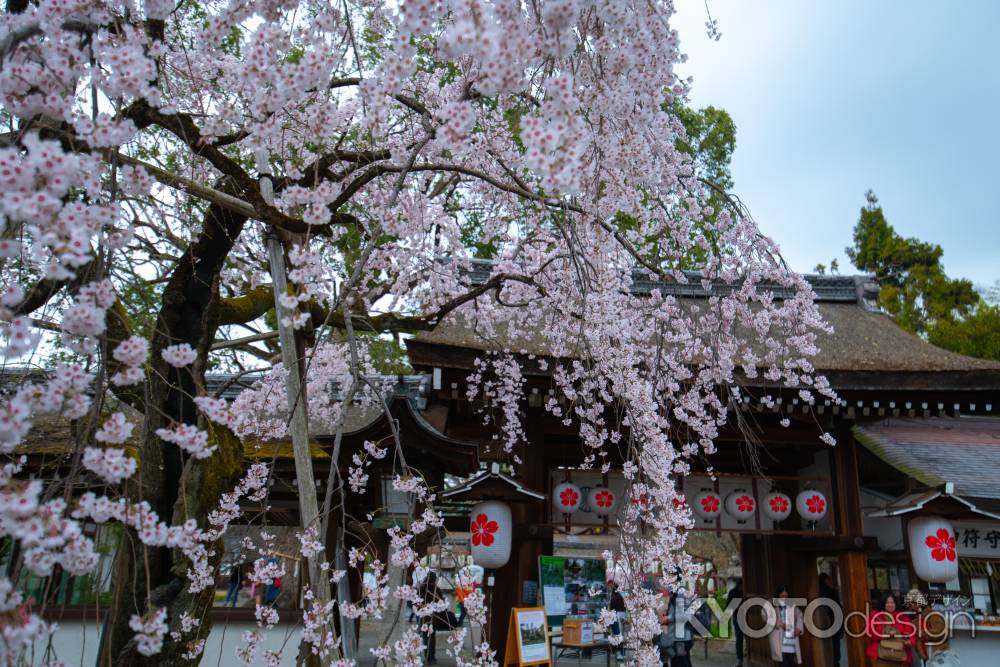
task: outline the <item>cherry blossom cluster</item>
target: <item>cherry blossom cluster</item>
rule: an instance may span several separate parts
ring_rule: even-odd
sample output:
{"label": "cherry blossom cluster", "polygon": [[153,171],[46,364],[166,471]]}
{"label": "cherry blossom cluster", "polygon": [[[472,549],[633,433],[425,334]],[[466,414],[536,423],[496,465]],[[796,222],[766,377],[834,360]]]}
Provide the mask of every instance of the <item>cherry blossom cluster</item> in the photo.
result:
{"label": "cherry blossom cluster", "polygon": [[[291,267],[287,275],[288,280],[292,289],[290,294],[279,295],[278,299],[287,314],[284,318],[284,324],[299,330],[309,322],[310,316],[307,303],[316,298],[328,277],[322,266],[320,253],[304,245],[294,245],[288,252],[289,263]],[[326,285],[328,289],[335,286]]]}
{"label": "cherry blossom cluster", "polygon": [[[499,426],[501,435],[493,438],[502,437],[502,452],[513,454],[516,463],[520,463],[514,451],[515,446],[524,440],[525,435],[520,415],[521,405],[524,399],[523,389],[524,379],[520,363],[510,355],[492,355],[476,359],[474,372],[469,376],[468,394],[471,400],[481,396],[486,398],[489,404],[486,409],[497,407],[500,412],[495,418]],[[484,421],[488,424],[492,415],[488,412]]]}
{"label": "cherry blossom cluster", "polygon": [[85,415],[91,404],[91,399],[87,392],[94,378],[78,364],[61,363],[57,365],[49,379],[40,383],[31,382],[23,384],[8,398],[0,400],[0,453],[10,454],[30,430],[32,416],[38,414],[59,414],[71,419],[77,419]]}
{"label": "cherry blossom cluster", "polygon": [[[376,391],[387,391],[393,378],[378,379],[371,359],[362,348],[360,356],[360,375],[375,379],[371,382],[358,383],[347,344],[321,341],[316,347],[306,351],[309,358],[309,371],[306,377],[306,391],[309,401],[311,429],[318,433],[335,431],[338,423],[342,423],[345,397],[353,390],[354,404],[359,409],[370,408],[378,399]],[[235,416],[233,431],[242,438],[252,435],[262,440],[286,437],[288,420],[288,399],[286,389],[287,372],[279,362],[251,388],[240,393],[232,404],[232,412]]]}
{"label": "cherry blossom cluster", "polygon": [[61,498],[42,502],[41,497],[43,489],[40,481],[23,482],[12,477],[20,470],[19,464],[6,464],[0,475],[0,535],[20,542],[25,567],[31,572],[39,576],[48,576],[58,564],[66,571],[73,574],[84,574],[96,565],[97,557],[91,541],[83,535],[82,529],[77,522],[64,517],[66,504]]}
{"label": "cherry blossom cluster", "polygon": [[177,424],[170,428],[160,428],[155,431],[156,435],[164,441],[173,443],[196,459],[208,459],[218,447],[214,445],[208,445],[208,434],[194,425],[188,424]]}
{"label": "cherry blossom cluster", "polygon": [[127,386],[139,384],[145,380],[145,374],[143,368],[149,353],[149,342],[141,336],[132,336],[118,344],[112,353],[112,357],[125,366],[111,377],[111,383],[120,386]]}
{"label": "cherry blossom cluster", "polygon": [[93,472],[107,482],[111,484],[117,484],[133,475],[138,467],[135,460],[127,455],[123,449],[86,447],[82,460],[84,467]]}
{"label": "cherry blossom cluster", "polygon": [[267,491],[268,469],[265,463],[257,462],[250,466],[245,475],[233,490],[222,495],[218,508],[211,511],[208,515],[208,521],[212,528],[209,532],[209,540],[219,539],[230,523],[240,516],[241,512],[239,504],[241,499],[245,498],[251,501],[259,501],[264,499]]}
{"label": "cherry blossom cluster", "polygon": [[[65,152],[57,141],[41,139],[36,133],[29,133],[21,139],[22,150],[0,147],[0,229],[15,237],[22,228],[32,238],[31,251],[43,262],[46,275],[54,279],[65,279],[73,276],[75,270],[92,258],[92,240],[105,226],[115,223],[115,210],[112,206],[82,203],[69,196],[74,189],[83,189],[96,200],[100,195],[100,182],[97,176],[102,173],[99,160],[89,155]],[[13,254],[14,247],[6,252]]]}
{"label": "cherry blossom cluster", "polygon": [[120,412],[115,412],[109,417],[95,433],[94,440],[111,444],[124,444],[134,429],[134,424],[128,420],[124,413]]}
{"label": "cherry blossom cluster", "polygon": [[379,448],[376,442],[366,440],[363,444],[364,453],[355,452],[352,456],[351,463],[348,467],[348,483],[352,492],[357,493],[361,493],[366,487],[369,477],[366,470],[375,460],[379,460],[384,458],[388,452],[388,448]]}
{"label": "cherry blossom cluster", "polygon": [[235,423],[236,418],[231,409],[229,404],[225,399],[206,396],[198,396],[193,399],[198,408],[202,411],[209,420],[215,423],[223,426],[230,427]]}
{"label": "cherry blossom cluster", "polygon": [[197,352],[187,343],[181,343],[168,346],[163,349],[161,353],[162,358],[169,364],[176,368],[182,368],[189,365],[194,362],[197,357]]}
{"label": "cherry blossom cluster", "polygon": [[0,627],[0,635],[4,639],[0,644],[0,660],[12,665],[22,651],[29,650],[36,641],[46,641],[56,628],[46,623],[37,615],[30,612],[21,593],[15,590],[10,580],[5,577],[0,577],[0,612],[4,617],[4,622]]}
{"label": "cherry blossom cluster", "polygon": [[143,655],[148,656],[155,655],[161,651],[164,637],[169,629],[166,622],[167,614],[166,608],[162,607],[149,613],[144,617],[137,615],[132,616],[128,626],[136,633],[134,636],[137,643],[137,651]]}

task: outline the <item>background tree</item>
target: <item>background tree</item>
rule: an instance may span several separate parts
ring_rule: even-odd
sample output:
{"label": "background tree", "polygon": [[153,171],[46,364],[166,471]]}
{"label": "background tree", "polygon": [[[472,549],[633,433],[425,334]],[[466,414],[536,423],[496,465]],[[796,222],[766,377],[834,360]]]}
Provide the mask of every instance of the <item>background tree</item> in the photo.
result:
{"label": "background tree", "polygon": [[900,236],[888,222],[875,194],[869,190],[853,233],[853,245],[845,249],[847,255],[859,270],[873,274],[880,284],[879,303],[906,330],[921,336],[938,346],[968,355],[997,359],[996,306],[983,300],[969,280],[948,277],[942,264],[943,250],[940,245]]}

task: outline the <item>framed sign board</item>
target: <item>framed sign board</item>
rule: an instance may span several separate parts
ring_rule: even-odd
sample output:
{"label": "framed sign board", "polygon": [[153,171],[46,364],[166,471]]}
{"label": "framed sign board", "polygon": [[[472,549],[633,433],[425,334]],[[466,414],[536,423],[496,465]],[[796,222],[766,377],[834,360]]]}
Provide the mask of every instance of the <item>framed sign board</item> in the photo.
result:
{"label": "framed sign board", "polygon": [[524,666],[531,665],[551,664],[550,646],[546,616],[544,607],[530,607],[528,608],[512,608],[510,617],[508,635],[505,653],[505,666],[514,665]]}

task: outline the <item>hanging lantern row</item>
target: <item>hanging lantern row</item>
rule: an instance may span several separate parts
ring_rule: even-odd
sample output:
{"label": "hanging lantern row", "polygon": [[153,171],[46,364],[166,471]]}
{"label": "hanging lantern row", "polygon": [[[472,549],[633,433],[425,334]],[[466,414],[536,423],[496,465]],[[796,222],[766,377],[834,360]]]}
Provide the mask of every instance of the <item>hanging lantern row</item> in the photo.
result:
{"label": "hanging lantern row", "polygon": [[[813,524],[825,518],[830,507],[825,494],[818,490],[809,488],[798,493],[793,504],[791,497],[777,490],[764,497],[761,509],[765,516],[775,522],[780,522],[788,518],[794,508],[802,519]],[[725,508],[726,513],[741,523],[750,520],[757,511],[757,501],[753,494],[743,489],[738,489],[724,497],[711,490],[704,490],[696,495],[691,506],[695,514],[705,521],[713,521]],[[555,511],[567,517],[574,514],[581,508],[584,498],[582,489],[572,482],[566,481],[554,486],[552,500]],[[609,516],[617,506],[617,494],[607,487],[598,486],[591,489],[586,499],[590,510],[599,516]],[[675,507],[681,501],[675,501]]]}
{"label": "hanging lantern row", "polygon": [[775,491],[770,493],[764,498],[763,507],[763,511],[766,516],[773,521],[778,522],[782,521],[791,515],[792,507],[792,501],[790,497],[784,493]]}
{"label": "hanging lantern row", "polygon": [[[564,515],[573,515],[581,508],[583,501],[583,493],[579,486],[571,482],[564,482],[555,486],[553,490],[553,506],[556,511]],[[600,516],[608,516],[613,512],[617,504],[617,494],[610,489],[602,486],[598,486],[591,489],[587,496],[587,504],[592,512]]]}
{"label": "hanging lantern row", "polygon": [[[757,502],[752,494],[743,489],[737,489],[723,498],[712,490],[704,490],[695,496],[692,508],[696,515],[706,521],[712,521],[720,515],[723,508],[732,518],[744,523],[753,517],[757,509]],[[806,489],[797,495],[794,505],[800,517],[811,523],[817,522],[825,517],[828,511],[828,502],[826,496],[820,491],[813,489]],[[790,517],[793,504],[791,498],[784,493],[775,491],[768,494],[763,501],[762,511],[766,517],[777,523]]]}
{"label": "hanging lantern row", "polygon": [[577,485],[567,481],[556,485],[553,491],[553,506],[559,512],[565,515],[570,515],[574,514],[579,510],[583,500],[582,491]]}
{"label": "hanging lantern row", "polygon": [[752,495],[742,489],[738,489],[726,496],[725,506],[728,514],[739,521],[744,522],[752,518],[756,510],[756,501]]}
{"label": "hanging lantern row", "polygon": [[816,522],[824,518],[828,511],[828,502],[824,494],[817,490],[808,489],[799,493],[796,498],[796,510],[802,518],[812,522]]}
{"label": "hanging lantern row", "polygon": [[617,498],[615,493],[606,487],[599,486],[591,489],[588,495],[588,504],[592,512],[602,517],[610,515],[613,511],[617,503]]}
{"label": "hanging lantern row", "polygon": [[694,498],[693,510],[698,516],[705,520],[713,520],[720,514],[722,506],[722,500],[719,495],[711,491],[703,491]]}

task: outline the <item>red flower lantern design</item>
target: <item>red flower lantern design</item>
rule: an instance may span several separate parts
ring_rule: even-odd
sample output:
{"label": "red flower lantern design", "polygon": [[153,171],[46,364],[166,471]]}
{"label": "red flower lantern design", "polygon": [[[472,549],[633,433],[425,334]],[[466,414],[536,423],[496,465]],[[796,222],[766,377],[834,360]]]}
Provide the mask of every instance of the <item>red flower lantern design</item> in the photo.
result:
{"label": "red flower lantern design", "polygon": [[790,515],[792,507],[792,502],[790,497],[783,493],[779,492],[772,492],[764,499],[763,508],[764,514],[770,519],[777,522],[785,519]]}
{"label": "red flower lantern design", "polygon": [[816,522],[824,518],[828,512],[829,506],[827,499],[823,493],[814,489],[806,489],[798,494],[796,501],[796,509],[800,516],[805,520],[811,522]]}
{"label": "red flower lantern design", "polygon": [[954,561],[956,558],[956,538],[945,528],[939,528],[934,535],[930,535],[925,538],[925,545],[931,549],[931,558],[937,561]]}
{"label": "red flower lantern design", "polygon": [[588,504],[591,511],[600,516],[607,516],[612,512],[616,504],[617,499],[615,493],[605,487],[598,486],[591,489],[588,495]]}
{"label": "red flower lantern design", "polygon": [[695,496],[693,507],[694,512],[701,518],[705,520],[713,520],[718,516],[721,510],[722,501],[718,494],[711,491],[704,491]]}
{"label": "red flower lantern design", "polygon": [[472,546],[491,546],[494,542],[494,535],[497,531],[499,527],[497,522],[488,518],[487,514],[483,513],[479,513],[473,520],[470,526]]}
{"label": "red flower lantern design", "polygon": [[496,569],[502,567],[509,561],[513,528],[511,511],[508,505],[499,501],[486,501],[475,506],[471,514],[470,529],[471,554],[475,564],[487,569]]}
{"label": "red flower lantern design", "polygon": [[959,574],[956,534],[951,522],[939,517],[919,517],[909,521],[907,529],[911,557],[914,571],[919,578],[930,583],[945,583],[955,580]]}
{"label": "red flower lantern design", "polygon": [[726,497],[725,505],[727,513],[740,522],[746,521],[753,516],[756,508],[756,502],[752,495],[741,489],[738,489]]}
{"label": "red flower lantern design", "polygon": [[571,482],[564,482],[557,485],[553,490],[553,504],[555,509],[562,514],[573,514],[580,509],[582,493],[579,487]]}

